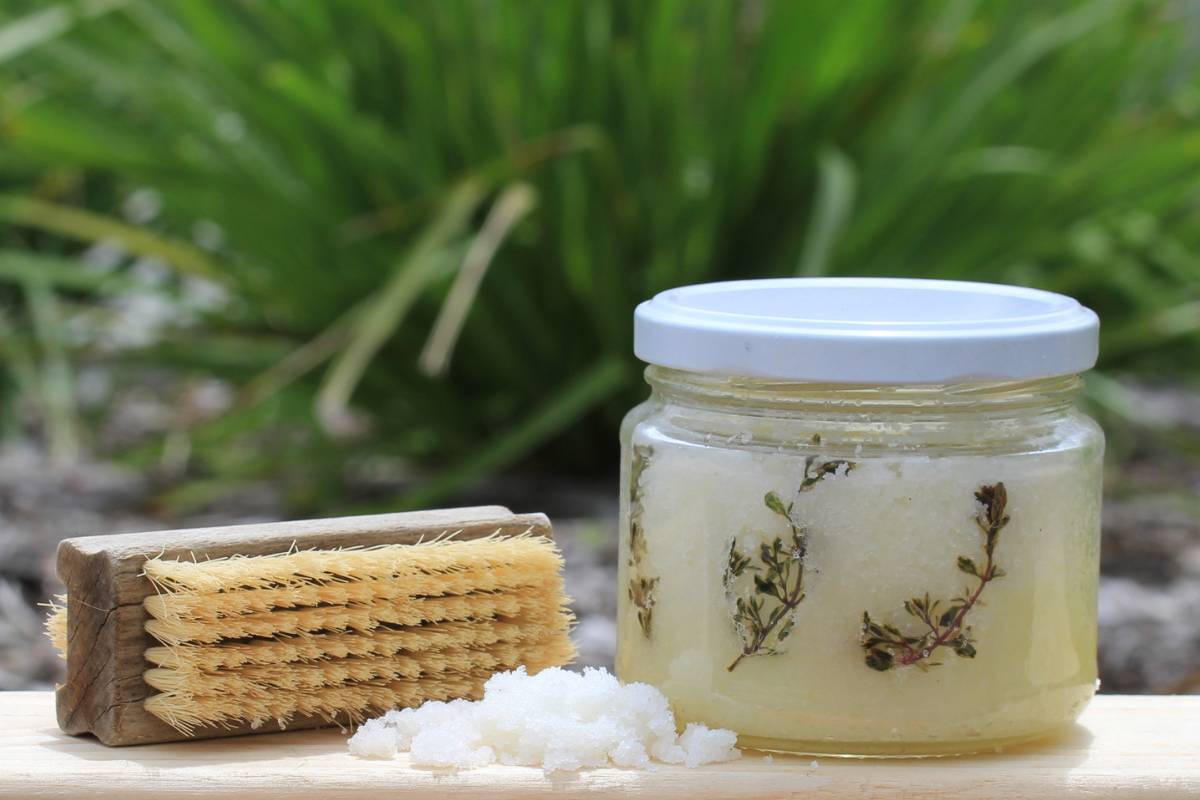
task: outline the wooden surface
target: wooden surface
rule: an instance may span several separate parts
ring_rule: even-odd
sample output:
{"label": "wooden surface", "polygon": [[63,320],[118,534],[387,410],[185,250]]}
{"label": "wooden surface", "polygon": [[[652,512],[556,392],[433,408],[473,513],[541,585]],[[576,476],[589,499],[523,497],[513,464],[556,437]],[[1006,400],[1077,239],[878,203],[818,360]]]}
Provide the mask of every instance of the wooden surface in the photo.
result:
{"label": "wooden surface", "polygon": [[657,798],[905,798],[976,800],[983,798],[1189,798],[1200,798],[1200,697],[1097,696],[1076,726],[1054,741],[1001,754],[955,759],[875,760],[813,759],[776,756],[768,763],[761,754],[747,752],[741,761],[698,768],[662,767],[654,771],[602,769],[546,776],[540,769],[498,766],[455,773],[411,768],[403,760],[369,761],[349,757],[344,734],[335,729],[112,749],[90,739],[63,735],[55,724],[51,692],[0,693],[0,797],[90,797],[111,795],[127,798],[215,797],[337,798],[498,798],[532,796],[579,797],[608,793]]}
{"label": "wooden surface", "polygon": [[[154,691],[141,678],[148,665],[142,654],[155,643],[142,627],[148,618],[141,601],[155,591],[142,572],[147,557],[214,559],[231,555],[264,555],[299,549],[406,544],[450,532],[462,539],[529,532],[550,537],[550,523],[543,514],[516,515],[500,505],[415,512],[74,538],[60,542],[56,568],[68,591],[67,681],[57,692],[57,715],[62,730],[72,733],[93,733],[110,746],[169,741],[186,737],[144,710],[142,701]],[[326,724],[321,718],[296,717],[287,726],[291,731]],[[242,730],[213,728],[197,731],[196,736],[227,736]],[[270,722],[258,729],[261,733],[279,729]]]}

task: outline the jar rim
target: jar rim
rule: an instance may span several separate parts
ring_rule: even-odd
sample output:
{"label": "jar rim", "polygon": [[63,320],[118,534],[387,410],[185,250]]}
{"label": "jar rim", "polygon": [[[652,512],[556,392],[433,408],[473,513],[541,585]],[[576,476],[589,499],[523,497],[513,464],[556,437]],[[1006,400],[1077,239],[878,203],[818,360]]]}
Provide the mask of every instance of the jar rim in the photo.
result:
{"label": "jar rim", "polygon": [[974,282],[885,278],[786,278],[701,284],[668,290],[639,305],[635,313],[634,350],[639,359],[658,366],[693,372],[795,381],[889,385],[1018,380],[1078,374],[1094,366],[1098,352],[1099,317],[1072,297],[1032,288]]}
{"label": "jar rim", "polygon": [[646,368],[644,378],[655,393],[684,405],[733,411],[789,415],[796,414],[850,415],[856,418],[881,414],[900,414],[938,419],[969,414],[983,414],[1003,417],[1063,411],[1072,407],[1083,385],[1081,377],[1076,374],[1017,380],[871,385],[843,383],[786,381],[748,376],[728,376],[679,370],[651,365]]}

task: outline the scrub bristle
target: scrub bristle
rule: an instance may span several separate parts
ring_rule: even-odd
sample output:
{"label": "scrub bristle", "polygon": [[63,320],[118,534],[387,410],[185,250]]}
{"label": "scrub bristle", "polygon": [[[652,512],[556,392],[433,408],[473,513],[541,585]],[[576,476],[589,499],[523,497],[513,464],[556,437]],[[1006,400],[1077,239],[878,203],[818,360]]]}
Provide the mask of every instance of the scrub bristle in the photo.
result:
{"label": "scrub bristle", "polygon": [[298,714],[354,723],[373,713],[434,699],[477,698],[491,673],[524,665],[532,672],[571,661],[575,652],[568,635],[572,619],[563,590],[560,556],[550,541],[536,536],[458,540],[446,539],[411,545],[390,545],[358,550],[310,550],[267,556],[234,557],[200,562],[149,559],[144,571],[159,593],[146,599],[147,631],[164,646],[148,648],[145,658],[157,666],[144,673],[147,684],[161,692],[146,699],[145,709],[184,733],[206,726],[260,725],[273,719],[283,724]]}
{"label": "scrub bristle", "polygon": [[58,655],[61,659],[66,660],[68,631],[67,622],[67,595],[56,595],[52,600],[45,604],[50,610],[44,624],[46,633]]}

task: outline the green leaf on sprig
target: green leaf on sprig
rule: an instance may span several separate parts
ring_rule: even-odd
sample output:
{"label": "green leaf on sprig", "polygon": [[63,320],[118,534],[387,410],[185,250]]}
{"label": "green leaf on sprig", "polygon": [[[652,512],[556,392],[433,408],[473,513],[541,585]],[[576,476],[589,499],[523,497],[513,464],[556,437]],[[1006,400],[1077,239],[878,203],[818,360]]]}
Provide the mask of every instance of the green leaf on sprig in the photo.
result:
{"label": "green leaf on sprig", "polygon": [[889,651],[878,648],[873,648],[868,650],[865,659],[867,666],[878,671],[886,671],[892,668],[894,659],[893,655]]}
{"label": "green leaf on sprig", "polygon": [[961,657],[970,658],[974,658],[977,652],[973,644],[964,637],[961,636],[954,640],[952,644],[955,653]]}
{"label": "green leaf on sprig", "polygon": [[765,494],[765,505],[773,512],[782,516],[787,516],[790,512],[790,508],[784,504],[777,492],[772,491]]}
{"label": "green leaf on sprig", "polygon": [[949,627],[954,623],[962,607],[952,605],[944,612],[939,620],[939,625],[943,627]]}
{"label": "green leaf on sprig", "polygon": [[659,577],[635,577],[630,579],[627,590],[629,599],[637,609],[637,618],[644,635],[648,637],[651,629],[653,608],[655,603],[655,589],[659,581]]}

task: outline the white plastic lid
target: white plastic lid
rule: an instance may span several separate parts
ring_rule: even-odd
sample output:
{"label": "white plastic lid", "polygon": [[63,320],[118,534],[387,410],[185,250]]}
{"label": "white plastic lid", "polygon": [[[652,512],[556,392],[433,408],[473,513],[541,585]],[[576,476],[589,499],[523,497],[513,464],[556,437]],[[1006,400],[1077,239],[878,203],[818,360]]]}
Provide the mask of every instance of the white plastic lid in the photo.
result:
{"label": "white plastic lid", "polygon": [[1095,313],[1068,296],[1023,287],[955,281],[867,278],[789,278],[714,283],[670,289],[639,305],[635,314],[634,351],[639,358],[651,364],[697,372],[800,381],[872,384],[910,384],[1026,379],[1079,373],[1093,366],[1097,359],[1099,320]]}

